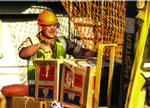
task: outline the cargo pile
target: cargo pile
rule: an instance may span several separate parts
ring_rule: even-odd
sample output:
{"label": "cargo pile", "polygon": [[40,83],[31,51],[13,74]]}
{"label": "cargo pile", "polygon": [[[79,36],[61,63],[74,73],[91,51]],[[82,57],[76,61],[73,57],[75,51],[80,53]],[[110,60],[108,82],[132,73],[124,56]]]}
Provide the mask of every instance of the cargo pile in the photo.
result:
{"label": "cargo pile", "polygon": [[61,106],[62,105],[67,107],[71,107],[75,106],[78,108],[86,107],[87,105],[92,107],[93,101],[94,98],[92,98],[94,93],[94,77],[96,69],[96,59],[89,59],[91,60],[85,59],[73,59],[75,60],[67,59],[57,59],[53,60],[34,60],[33,63],[36,68],[36,72],[35,83],[36,81],[35,87],[35,91],[31,91],[36,95],[34,97],[29,95],[28,91],[29,87],[26,85],[20,84],[16,84],[3,87],[2,92],[6,97],[7,108],[23,108],[21,107],[30,108],[52,108],[52,106],[57,105],[59,101]]}

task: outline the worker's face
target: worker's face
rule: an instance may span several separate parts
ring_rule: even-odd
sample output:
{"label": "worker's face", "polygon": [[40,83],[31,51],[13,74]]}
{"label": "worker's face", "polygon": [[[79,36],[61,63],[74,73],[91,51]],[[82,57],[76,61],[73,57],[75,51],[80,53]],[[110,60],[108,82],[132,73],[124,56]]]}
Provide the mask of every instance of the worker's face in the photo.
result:
{"label": "worker's face", "polygon": [[54,38],[56,35],[56,28],[57,30],[56,24],[52,24],[50,25],[41,25],[40,28],[42,32],[42,35],[49,39]]}

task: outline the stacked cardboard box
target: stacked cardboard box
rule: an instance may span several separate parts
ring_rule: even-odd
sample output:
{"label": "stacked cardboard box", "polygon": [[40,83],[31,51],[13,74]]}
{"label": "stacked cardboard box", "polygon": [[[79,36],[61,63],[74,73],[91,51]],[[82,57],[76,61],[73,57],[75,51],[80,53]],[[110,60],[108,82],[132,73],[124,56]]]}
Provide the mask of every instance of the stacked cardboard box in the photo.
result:
{"label": "stacked cardboard box", "polygon": [[36,68],[36,75],[35,79],[36,81],[35,98],[38,99],[43,100],[47,100],[51,102],[55,100],[58,101],[59,101],[59,92],[60,84],[59,86],[60,81],[59,83],[60,76],[61,66],[64,61],[68,61],[71,59],[53,59],[49,60],[37,60],[33,61],[34,65]]}
{"label": "stacked cardboard box", "polygon": [[93,107],[93,103],[94,87],[94,78],[96,70],[96,59],[84,59],[82,60],[78,60],[70,61],[63,63],[63,67],[61,79],[61,90],[60,97],[61,95],[60,102],[64,105],[70,107],[76,106],[78,108],[91,108]]}
{"label": "stacked cardboard box", "polygon": [[[55,59],[50,60],[36,60],[33,62],[36,68],[36,89],[35,94],[36,99],[44,100],[46,101],[53,102],[54,100],[59,101],[64,105],[67,107],[71,107],[82,108],[86,107],[87,108],[91,108],[93,107],[94,99],[95,77],[96,67],[97,60],[95,59],[73,59],[75,60],[67,59]],[[101,85],[100,100],[100,105],[105,106],[106,106],[107,96],[107,86],[108,82],[106,81],[108,80],[109,62],[103,62],[102,71]],[[116,71],[114,76],[118,75],[119,77],[118,71]],[[112,97],[113,99],[111,100],[115,100],[117,98]],[[119,78],[117,78],[117,83],[119,80]],[[116,83],[113,80],[113,84]],[[118,86],[117,89],[120,85],[116,85]],[[119,90],[118,93],[119,95]]]}
{"label": "stacked cardboard box", "polygon": [[[58,101],[66,107],[64,108],[91,108],[93,107],[94,99],[95,77],[97,59],[73,59],[75,60],[67,59],[58,59],[52,60],[54,59],[51,60],[36,60],[35,59],[34,64],[36,68],[36,89],[35,94],[36,92],[36,98],[30,97],[12,97],[6,98],[7,108],[24,108],[22,107],[31,108],[51,108],[51,104],[54,100]],[[100,103],[98,103],[102,106],[106,106],[107,96],[108,75],[109,67],[109,62],[107,62],[103,61],[102,72],[101,82],[100,99]],[[118,105],[119,95],[119,84],[120,74],[120,65],[116,64],[115,63],[114,74],[113,82],[112,97],[112,105]]]}

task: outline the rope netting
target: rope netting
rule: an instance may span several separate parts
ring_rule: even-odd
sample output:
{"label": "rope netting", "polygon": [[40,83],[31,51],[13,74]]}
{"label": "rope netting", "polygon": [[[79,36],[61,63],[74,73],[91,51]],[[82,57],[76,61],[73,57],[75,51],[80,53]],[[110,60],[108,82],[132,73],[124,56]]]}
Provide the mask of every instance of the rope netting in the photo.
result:
{"label": "rope netting", "polygon": [[[69,1],[65,1],[63,0],[61,1],[72,22],[73,22],[82,42],[84,43],[84,47],[92,50],[97,51],[98,49],[98,45],[101,44],[118,44],[118,46],[116,48],[116,58],[121,58],[122,56],[122,52],[124,40],[124,36],[125,14],[126,9],[125,5],[125,1],[99,1],[95,0],[91,1],[87,0]],[[109,56],[110,48],[107,48],[107,46],[104,50],[104,54],[105,56]]]}

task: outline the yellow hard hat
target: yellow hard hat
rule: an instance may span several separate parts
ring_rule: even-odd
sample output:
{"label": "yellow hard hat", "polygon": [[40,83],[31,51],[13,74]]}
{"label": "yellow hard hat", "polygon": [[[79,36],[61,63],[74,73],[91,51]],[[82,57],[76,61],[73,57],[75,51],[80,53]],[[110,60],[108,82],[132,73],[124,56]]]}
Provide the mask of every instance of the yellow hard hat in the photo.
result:
{"label": "yellow hard hat", "polygon": [[48,25],[58,23],[58,20],[53,12],[48,10],[45,10],[41,12],[38,17],[38,24],[41,25]]}

